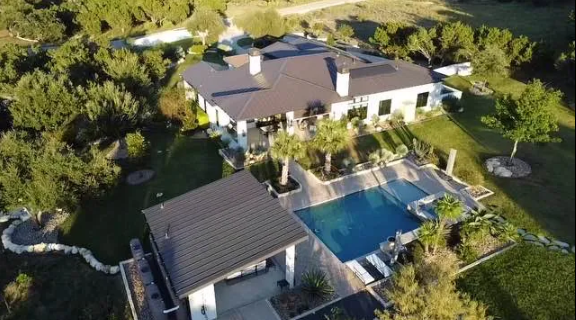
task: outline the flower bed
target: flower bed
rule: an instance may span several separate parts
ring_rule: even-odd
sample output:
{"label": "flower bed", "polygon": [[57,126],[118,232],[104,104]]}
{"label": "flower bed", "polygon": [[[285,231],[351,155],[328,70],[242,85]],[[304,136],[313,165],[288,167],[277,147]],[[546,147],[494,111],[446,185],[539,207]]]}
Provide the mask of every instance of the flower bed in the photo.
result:
{"label": "flower bed", "polygon": [[471,186],[465,189],[465,190],[474,200],[478,201],[494,195],[494,192],[490,190],[483,186],[478,185],[476,186]]}
{"label": "flower bed", "polygon": [[279,178],[275,178],[267,182],[267,183],[273,190],[278,196],[287,195],[297,191],[301,190],[301,184],[296,180],[290,176],[289,177],[288,184],[286,185],[282,185],[281,186]]}

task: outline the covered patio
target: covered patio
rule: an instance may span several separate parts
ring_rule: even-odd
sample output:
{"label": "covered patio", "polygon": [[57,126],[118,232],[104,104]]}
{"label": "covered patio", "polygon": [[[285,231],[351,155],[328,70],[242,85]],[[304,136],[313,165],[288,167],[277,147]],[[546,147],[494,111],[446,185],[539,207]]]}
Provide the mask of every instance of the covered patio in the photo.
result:
{"label": "covered patio", "polygon": [[154,252],[166,276],[167,285],[177,297],[188,305],[191,319],[212,320],[232,314],[237,310],[275,295],[282,288],[292,288],[295,283],[296,246],[309,238],[303,228],[266,190],[248,171],[243,171],[143,211],[150,229]]}

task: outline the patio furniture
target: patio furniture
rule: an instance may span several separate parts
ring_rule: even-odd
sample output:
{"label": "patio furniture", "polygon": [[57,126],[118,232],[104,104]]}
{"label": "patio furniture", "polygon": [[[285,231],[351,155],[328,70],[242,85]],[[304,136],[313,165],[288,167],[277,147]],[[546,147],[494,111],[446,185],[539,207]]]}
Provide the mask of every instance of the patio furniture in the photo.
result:
{"label": "patio furniture", "polygon": [[372,254],[366,258],[368,262],[369,262],[386,278],[388,278],[392,276],[394,272],[393,271],[388,265],[377,256],[377,254]]}
{"label": "patio furniture", "polygon": [[285,291],[284,290],[289,288],[290,286],[289,282],[285,279],[284,279],[277,282],[277,287],[279,287],[281,291]]}
{"label": "patio furniture", "polygon": [[373,282],[375,282],[375,280],[366,269],[355,260],[346,263],[347,266],[360,278],[363,283],[367,285]]}

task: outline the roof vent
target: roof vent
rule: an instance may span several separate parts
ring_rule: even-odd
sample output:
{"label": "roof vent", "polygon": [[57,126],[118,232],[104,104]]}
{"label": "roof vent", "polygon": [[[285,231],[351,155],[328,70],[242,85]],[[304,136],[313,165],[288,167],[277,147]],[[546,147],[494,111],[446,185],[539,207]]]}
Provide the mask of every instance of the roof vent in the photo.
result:
{"label": "roof vent", "polygon": [[399,70],[399,66],[396,64],[395,63],[394,67],[397,72]]}
{"label": "roof vent", "polygon": [[166,240],[170,239],[170,227],[171,227],[169,223],[166,229],[165,238]]}
{"label": "roof vent", "polygon": [[165,206],[163,201],[160,205],[160,209],[162,210],[166,207]]}

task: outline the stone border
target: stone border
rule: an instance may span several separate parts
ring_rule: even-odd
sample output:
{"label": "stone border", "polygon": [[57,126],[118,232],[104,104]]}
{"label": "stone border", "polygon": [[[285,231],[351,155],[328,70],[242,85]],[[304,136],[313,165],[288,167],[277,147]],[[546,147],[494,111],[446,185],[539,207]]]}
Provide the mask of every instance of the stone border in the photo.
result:
{"label": "stone border", "polygon": [[518,232],[523,241],[523,242],[537,246],[545,248],[552,251],[560,252],[567,255],[570,254],[576,254],[576,247],[570,245],[570,244],[545,236],[540,235],[540,236],[530,233],[524,229],[518,229]]}
{"label": "stone border", "polygon": [[115,275],[120,272],[120,267],[105,265],[97,260],[93,255],[91,251],[87,249],[74,246],[69,246],[56,243],[41,243],[33,245],[19,245],[12,242],[12,235],[18,226],[31,218],[30,213],[24,208],[17,212],[1,217],[0,221],[7,222],[11,220],[16,220],[11,223],[9,227],[4,230],[1,237],[2,243],[6,250],[10,251],[19,255],[25,253],[43,254],[50,253],[62,253],[65,255],[81,255],[86,262],[95,270],[106,274]]}
{"label": "stone border", "polygon": [[284,193],[281,194],[277,192],[277,191],[272,185],[270,180],[268,180],[262,183],[267,187],[267,188],[270,193],[274,195],[278,198],[283,198],[299,193],[303,190],[302,183],[300,183],[297,179],[290,175],[289,174],[289,178],[298,183],[298,188],[294,190]]}
{"label": "stone border", "polygon": [[[495,195],[495,192],[489,189],[482,185],[477,185],[479,186],[469,186],[463,190],[468,193],[468,195],[476,201],[479,201]],[[487,193],[479,197],[473,197],[471,193],[470,192],[471,189],[476,187],[480,187],[484,189]],[[464,183],[467,185],[469,184]]]}
{"label": "stone border", "polygon": [[504,246],[489,254],[488,254],[474,262],[463,267],[459,269],[458,274],[459,274],[463,273],[484,263],[510,250],[518,245],[517,241],[512,243]]}

